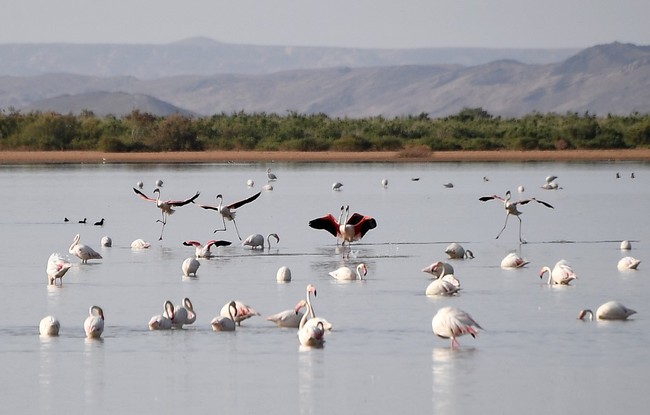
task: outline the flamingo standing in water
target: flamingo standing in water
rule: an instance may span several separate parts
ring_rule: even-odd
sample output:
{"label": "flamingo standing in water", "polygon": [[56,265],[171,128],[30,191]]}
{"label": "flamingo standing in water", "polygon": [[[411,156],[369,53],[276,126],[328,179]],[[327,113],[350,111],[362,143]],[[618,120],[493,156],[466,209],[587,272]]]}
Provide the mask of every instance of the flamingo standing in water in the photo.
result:
{"label": "flamingo standing in water", "polygon": [[561,260],[557,262],[552,271],[548,266],[544,266],[540,271],[540,278],[543,278],[543,275],[547,272],[549,273],[548,284],[551,285],[569,285],[572,280],[577,278],[577,277],[569,263],[565,260]]}
{"label": "flamingo standing in water", "polygon": [[[263,235],[259,234],[252,234],[247,237],[242,243],[243,246],[249,246],[253,249],[259,248],[264,250],[264,245],[265,239]],[[272,237],[276,239],[276,243],[279,243],[280,239],[277,233],[269,233],[266,238],[267,243],[270,250],[271,245],[270,238]]]}
{"label": "flamingo standing in water", "polygon": [[464,258],[473,259],[475,254],[470,250],[466,250],[458,243],[454,242],[446,247],[445,252],[451,259],[466,259]]}
{"label": "flamingo standing in water", "polygon": [[231,242],[222,240],[210,240],[204,245],[197,241],[191,240],[183,241],[183,245],[188,246],[195,246],[195,258],[211,258],[213,255],[211,251],[211,247],[214,246],[218,247],[223,246],[227,246],[231,245]]}
{"label": "flamingo standing in water", "polygon": [[337,246],[339,238],[343,240],[342,245],[347,241],[349,243],[360,240],[370,230],[376,228],[377,224],[375,219],[369,216],[362,215],[358,213],[354,213],[349,218],[349,206],[342,206],[338,220],[330,214],[323,217],[314,219],[309,222],[309,226],[314,229],[325,230],[337,238]]}
{"label": "flamingo standing in water", "polygon": [[161,219],[157,220],[157,222],[161,222],[162,226],[160,235],[159,240],[163,240],[163,233],[165,225],[166,225],[167,217],[175,212],[174,207],[180,207],[188,204],[193,202],[201,194],[198,190],[195,195],[190,198],[183,200],[170,200],[162,201],[160,198],[160,189],[158,188],[154,189],[153,192],[158,194],[156,199],[149,197],[142,192],[133,187],[134,192],[138,195],[143,199],[147,201],[155,202],[157,207],[161,210]]}
{"label": "flamingo standing in water", "polygon": [[[627,320],[628,317],[636,313],[636,311],[625,306],[621,303],[616,301],[610,301],[601,305],[596,312],[596,318],[599,320]],[[593,312],[589,309],[584,309],[579,312],[578,319],[582,320],[588,316],[589,320],[593,320]]]}
{"label": "flamingo standing in water", "polygon": [[80,235],[76,234],[71,245],[69,249],[69,253],[74,255],[81,259],[82,264],[86,264],[89,259],[102,259],[102,256],[100,254],[90,247],[79,243]]}
{"label": "flamingo standing in water", "polygon": [[87,337],[96,339],[100,338],[104,330],[104,313],[102,308],[96,305],[92,305],[89,310],[89,315],[86,319],[84,323],[84,330]]}
{"label": "flamingo standing in water", "polygon": [[344,266],[337,269],[328,273],[335,279],[340,281],[351,280],[363,280],[367,273],[367,267],[365,263],[361,263],[356,266],[356,271]]}
{"label": "flamingo standing in water", "polygon": [[251,307],[239,301],[235,300],[224,305],[220,311],[220,315],[224,317],[230,317],[231,312],[230,311],[231,304],[233,301],[236,308],[236,313],[234,313],[234,320],[240,327],[242,321],[255,316],[260,316],[260,313]]}
{"label": "flamingo standing in water", "polygon": [[271,321],[279,327],[294,328],[298,328],[304,313],[301,309],[307,306],[305,300],[301,300],[294,308],[285,310],[278,313],[272,315],[266,318],[267,321]]}
{"label": "flamingo standing in water", "polygon": [[431,273],[435,279],[440,278],[445,275],[454,274],[454,269],[452,265],[446,262],[438,261],[423,269],[422,268],[422,272]]}
{"label": "flamingo standing in water", "polygon": [[[322,347],[325,341],[324,337],[325,333],[324,323],[316,318],[311,303],[311,292],[316,296],[316,288],[310,284],[307,287],[307,295],[306,302],[307,312],[304,313],[299,323],[298,337],[301,345],[312,347]],[[298,311],[298,307],[302,305],[302,302],[297,305],[296,314]]]}
{"label": "flamingo standing in water", "polygon": [[496,195],[480,197],[479,201],[487,201],[496,199],[502,201],[507,214],[503,227],[496,237],[498,239],[507,226],[507,222],[510,215],[517,217],[519,221],[519,239],[520,243],[525,243],[521,235],[521,231],[522,221],[520,216],[522,212],[518,210],[518,205],[524,205],[532,201],[539,203],[549,208],[554,208],[553,206],[546,202],[533,198],[516,201],[511,201],[511,192],[508,190],[505,198]]}
{"label": "flamingo standing in water", "polygon": [[49,315],[40,320],[39,325],[39,334],[42,336],[58,336],[60,328],[60,323],[58,319],[51,315]]}
{"label": "flamingo standing in water", "polygon": [[530,262],[526,260],[514,252],[510,252],[501,262],[501,268],[520,268],[530,263]]}
{"label": "flamingo standing in water", "polygon": [[62,279],[67,272],[70,268],[72,266],[70,262],[57,253],[52,253],[48,260],[46,271],[48,277],[48,281],[49,285],[56,285],[56,281],[59,280],[62,286]]}
{"label": "flamingo standing in water", "polygon": [[222,315],[222,314],[212,319],[211,324],[213,331],[235,331],[236,327],[235,320],[237,316],[237,306],[235,301],[231,301],[231,302],[227,304],[228,315],[226,316]]}
{"label": "flamingo standing in water", "polygon": [[461,288],[459,280],[455,278],[454,274],[446,274],[441,277],[432,281],[427,287],[425,291],[425,295],[430,296],[434,296],[438,295],[445,296],[450,296],[459,292]]}
{"label": "flamingo standing in water", "polygon": [[219,201],[218,206],[204,205],[199,204],[200,207],[204,209],[216,210],[221,215],[223,224],[223,229],[217,229],[213,232],[215,233],[219,231],[225,231],[226,227],[225,220],[227,219],[233,222],[240,242],[242,239],[237,228],[235,219],[236,213],[236,209],[257,199],[261,195],[261,191],[252,196],[243,200],[238,201],[227,205],[223,205],[223,198],[222,194],[218,194],[216,197]]}
{"label": "flamingo standing in water", "polygon": [[619,271],[631,270],[636,270],[642,261],[634,258],[635,257],[627,256],[620,259],[617,265],[617,267]]}
{"label": "flamingo standing in water", "polygon": [[147,249],[151,247],[151,244],[148,242],[142,239],[135,239],[131,244],[131,248],[134,249]]}
{"label": "flamingo standing in water", "polygon": [[174,317],[174,305],[170,300],[166,300],[164,304],[164,309],[163,314],[153,316],[150,320],[148,324],[150,330],[170,330],[172,327],[172,320]]}
{"label": "flamingo standing in water", "polygon": [[451,346],[453,350],[460,346],[456,338],[469,333],[473,338],[478,334],[477,329],[483,329],[467,312],[454,307],[442,307],[432,319],[432,329],[433,333],[442,338],[451,339]]}
{"label": "flamingo standing in water", "polygon": [[174,308],[175,312],[184,317],[184,324],[190,325],[194,323],[196,319],[196,313],[194,312],[193,305],[191,301],[188,297],[184,297],[182,301],[182,305],[176,305]]}
{"label": "flamingo standing in water", "polygon": [[196,259],[193,257],[188,257],[183,261],[182,266],[182,270],[183,274],[185,277],[189,277],[193,275],[194,277],[198,276],[196,274],[200,266],[200,262]]}

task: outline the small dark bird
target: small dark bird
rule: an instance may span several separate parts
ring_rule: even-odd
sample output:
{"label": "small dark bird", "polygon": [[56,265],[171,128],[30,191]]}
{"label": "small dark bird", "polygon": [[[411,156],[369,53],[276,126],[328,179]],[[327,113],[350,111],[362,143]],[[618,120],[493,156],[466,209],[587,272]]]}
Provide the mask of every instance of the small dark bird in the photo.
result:
{"label": "small dark bird", "polygon": [[66,216],[64,219],[64,222],[69,222],[69,220]]}
{"label": "small dark bird", "polygon": [[87,220],[87,218],[83,218],[85,219],[78,221],[78,223],[82,224],[86,224]]}
{"label": "small dark bird", "polygon": [[101,219],[101,220],[94,223],[94,225],[99,226],[103,226],[104,222],[104,218]]}

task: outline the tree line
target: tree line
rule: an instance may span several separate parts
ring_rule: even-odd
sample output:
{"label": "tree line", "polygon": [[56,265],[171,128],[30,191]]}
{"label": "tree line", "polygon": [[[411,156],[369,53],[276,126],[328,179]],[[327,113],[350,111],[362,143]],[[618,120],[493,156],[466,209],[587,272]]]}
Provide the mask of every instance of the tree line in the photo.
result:
{"label": "tree line", "polygon": [[442,118],[431,118],[425,113],[400,117],[332,118],[324,114],[304,114],[289,112],[285,114],[240,112],[199,117],[181,115],[157,116],[136,110],[125,116],[97,116],[88,110],[77,115],[48,112],[35,112],[23,113],[14,109],[0,110],[0,150],[39,150],[43,151],[90,150],[109,152],[140,152],[226,150],[291,151],[373,151],[516,150],[613,149],[647,147],[650,143],[650,114],[634,113],[626,116],[610,115],[599,117],[588,112],[584,113],[548,114],[536,113],[514,118],[494,116],[481,108],[465,108],[457,114]]}

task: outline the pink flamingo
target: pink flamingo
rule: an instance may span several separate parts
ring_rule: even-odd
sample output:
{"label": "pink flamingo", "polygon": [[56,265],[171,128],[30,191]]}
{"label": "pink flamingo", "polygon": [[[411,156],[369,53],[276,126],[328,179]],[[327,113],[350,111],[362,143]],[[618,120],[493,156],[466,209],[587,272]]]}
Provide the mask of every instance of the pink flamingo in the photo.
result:
{"label": "pink flamingo", "polygon": [[211,252],[211,247],[214,246],[218,247],[221,246],[228,246],[232,243],[228,241],[218,240],[210,240],[204,245],[197,241],[191,240],[183,241],[183,245],[188,246],[195,246],[195,254],[196,258],[209,258],[213,256]]}
{"label": "pink flamingo", "polygon": [[451,344],[452,350],[460,346],[456,338],[469,333],[473,338],[478,334],[477,329],[483,329],[469,314],[462,310],[452,307],[442,307],[432,319],[432,329],[433,333],[442,338],[453,340]]}
{"label": "pink flamingo", "polygon": [[257,199],[261,195],[261,191],[252,196],[243,200],[238,201],[227,205],[223,205],[223,198],[222,194],[218,194],[216,197],[219,201],[218,206],[204,205],[199,204],[200,207],[204,209],[215,210],[221,215],[223,224],[223,229],[217,229],[213,232],[215,233],[219,231],[225,231],[226,227],[225,220],[227,219],[233,222],[240,242],[242,239],[237,228],[235,219],[236,213],[236,209]]}
{"label": "pink flamingo", "polygon": [[370,216],[362,215],[358,213],[354,213],[349,218],[349,206],[341,206],[341,211],[338,220],[330,214],[323,217],[314,219],[309,222],[309,226],[314,229],[325,230],[337,238],[337,246],[339,238],[343,240],[342,245],[347,241],[349,243],[362,239],[369,230],[376,228],[377,224],[376,220]]}
{"label": "pink flamingo", "polygon": [[162,240],[163,233],[165,225],[166,225],[167,217],[175,212],[174,207],[178,207],[186,205],[193,202],[201,193],[197,191],[195,195],[190,198],[183,200],[170,200],[162,201],[160,198],[160,189],[158,188],[154,189],[153,193],[157,193],[157,198],[155,199],[147,196],[143,193],[133,187],[133,191],[143,199],[147,201],[155,202],[157,207],[161,210],[161,219],[156,222],[161,222],[162,226],[160,235],[159,240]]}

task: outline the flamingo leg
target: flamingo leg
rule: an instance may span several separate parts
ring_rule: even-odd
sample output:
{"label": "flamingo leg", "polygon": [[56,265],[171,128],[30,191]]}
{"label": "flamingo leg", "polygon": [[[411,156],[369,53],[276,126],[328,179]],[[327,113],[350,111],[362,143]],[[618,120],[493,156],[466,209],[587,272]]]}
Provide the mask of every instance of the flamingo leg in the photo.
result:
{"label": "flamingo leg", "polygon": [[453,338],[452,336],[452,342],[451,346],[454,350],[459,348],[460,344],[459,343],[454,336]]}
{"label": "flamingo leg", "polygon": [[518,215],[517,218],[518,218],[520,223],[519,226],[519,239],[520,243],[524,243],[524,242],[521,235],[522,220],[521,219]]}
{"label": "flamingo leg", "polygon": [[[222,214],[221,218],[222,216],[223,229],[214,229],[216,230],[212,233],[215,233],[219,231],[224,231],[228,230],[226,228],[225,222],[225,218]],[[241,238],[240,239],[241,241]]]}
{"label": "flamingo leg", "polygon": [[158,220],[155,222],[160,222],[162,225],[161,229],[161,233],[159,237],[159,241],[163,239],[163,236],[164,228],[166,224],[166,216],[164,212],[162,210],[162,220]]}
{"label": "flamingo leg", "polygon": [[[235,227],[239,240],[241,241],[242,239],[239,233],[236,223],[236,222],[233,218],[233,223]],[[263,245],[262,247],[262,251],[264,249]]]}
{"label": "flamingo leg", "polygon": [[510,213],[509,212],[506,216],[506,218],[503,227],[499,233],[496,237],[495,239],[498,239],[502,233],[505,229],[507,225],[508,219],[510,215]]}

